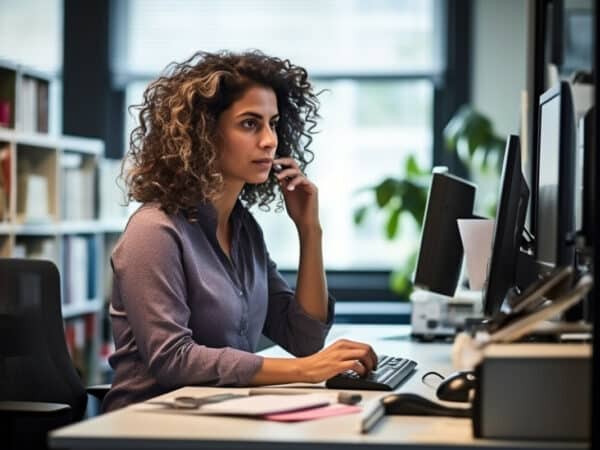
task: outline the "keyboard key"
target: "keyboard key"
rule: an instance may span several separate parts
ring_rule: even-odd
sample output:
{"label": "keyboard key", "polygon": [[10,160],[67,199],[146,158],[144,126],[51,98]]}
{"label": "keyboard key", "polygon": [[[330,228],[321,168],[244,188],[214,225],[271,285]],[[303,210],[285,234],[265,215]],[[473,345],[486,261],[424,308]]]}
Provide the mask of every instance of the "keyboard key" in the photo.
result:
{"label": "keyboard key", "polygon": [[325,385],[329,388],[338,389],[377,390],[391,391],[395,389],[413,373],[417,365],[415,361],[405,358],[383,355],[379,355],[377,369],[369,373],[367,377],[360,377],[355,371],[349,370],[339,374],[327,380]]}

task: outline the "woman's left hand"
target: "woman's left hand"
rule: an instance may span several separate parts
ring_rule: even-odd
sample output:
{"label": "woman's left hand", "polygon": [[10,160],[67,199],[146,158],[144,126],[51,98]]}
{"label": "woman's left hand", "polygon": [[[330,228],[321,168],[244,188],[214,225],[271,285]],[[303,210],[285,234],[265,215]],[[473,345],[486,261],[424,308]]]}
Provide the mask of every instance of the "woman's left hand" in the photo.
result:
{"label": "woman's left hand", "polygon": [[318,211],[318,190],[315,184],[306,178],[293,158],[284,157],[273,160],[274,164],[280,164],[283,168],[281,171],[275,174],[279,182],[284,198],[288,214],[294,222],[299,230],[301,230],[315,226],[320,227]]}

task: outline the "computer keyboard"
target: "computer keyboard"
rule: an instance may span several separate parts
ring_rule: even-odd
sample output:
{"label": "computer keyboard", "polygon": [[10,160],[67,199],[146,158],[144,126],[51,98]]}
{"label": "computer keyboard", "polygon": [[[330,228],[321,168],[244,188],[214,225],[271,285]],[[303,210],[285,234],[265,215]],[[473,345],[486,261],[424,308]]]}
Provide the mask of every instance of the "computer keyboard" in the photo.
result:
{"label": "computer keyboard", "polygon": [[355,371],[349,370],[341,373],[331,378],[326,381],[326,387],[336,389],[378,390],[392,391],[397,387],[414,372],[417,365],[415,361],[405,358],[382,355],[378,355],[378,361],[377,370],[370,372],[367,377],[361,377]]}

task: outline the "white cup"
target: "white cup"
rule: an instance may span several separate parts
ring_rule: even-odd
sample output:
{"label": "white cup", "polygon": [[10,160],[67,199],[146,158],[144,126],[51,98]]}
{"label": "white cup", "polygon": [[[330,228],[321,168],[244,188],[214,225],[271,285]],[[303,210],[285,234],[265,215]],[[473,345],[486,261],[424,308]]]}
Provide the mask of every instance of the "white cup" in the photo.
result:
{"label": "white cup", "polygon": [[486,282],[487,270],[492,249],[492,242],[494,226],[494,220],[488,219],[457,219],[458,226],[463,246],[470,289],[477,291],[482,290]]}

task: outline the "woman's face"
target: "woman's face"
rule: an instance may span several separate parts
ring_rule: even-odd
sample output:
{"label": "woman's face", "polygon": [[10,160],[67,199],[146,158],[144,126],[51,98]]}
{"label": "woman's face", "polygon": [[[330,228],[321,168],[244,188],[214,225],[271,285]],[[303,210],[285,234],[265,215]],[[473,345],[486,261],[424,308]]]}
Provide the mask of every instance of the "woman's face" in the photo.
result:
{"label": "woman's face", "polygon": [[222,113],[218,120],[218,127],[220,158],[220,169],[227,188],[243,189],[244,184],[260,184],[267,180],[271,169],[278,142],[276,131],[276,125],[279,118],[276,95],[271,88],[255,85],[246,90],[242,97],[236,101],[226,110]]}

